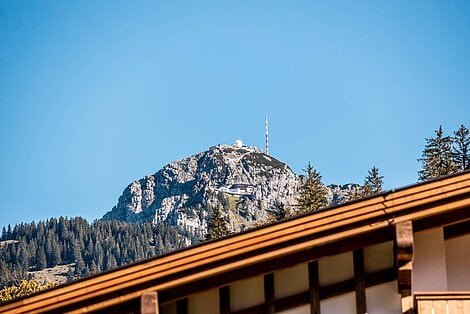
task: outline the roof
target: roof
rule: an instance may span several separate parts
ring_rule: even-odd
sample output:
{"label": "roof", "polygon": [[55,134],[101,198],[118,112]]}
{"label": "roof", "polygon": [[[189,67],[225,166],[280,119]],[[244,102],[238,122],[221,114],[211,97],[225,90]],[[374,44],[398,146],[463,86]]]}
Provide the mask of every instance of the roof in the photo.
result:
{"label": "roof", "polygon": [[288,266],[301,261],[305,261],[393,239],[394,235],[393,226],[399,222],[412,221],[414,229],[419,231],[430,227],[470,219],[470,171],[384,193],[366,199],[329,208],[318,212],[300,216],[214,241],[204,243],[179,251],[145,260],[104,273],[73,282],[21,299],[0,306],[0,313],[31,313],[59,312],[82,313],[96,311],[135,300],[147,292],[158,291],[160,302],[167,302],[204,289],[221,286],[229,280],[233,281]]}

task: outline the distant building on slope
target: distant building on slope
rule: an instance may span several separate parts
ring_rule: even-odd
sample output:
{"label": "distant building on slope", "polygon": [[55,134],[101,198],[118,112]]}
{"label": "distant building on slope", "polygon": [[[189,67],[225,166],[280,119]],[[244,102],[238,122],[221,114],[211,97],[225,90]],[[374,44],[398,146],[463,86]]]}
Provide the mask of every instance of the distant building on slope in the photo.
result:
{"label": "distant building on slope", "polygon": [[230,194],[239,195],[251,195],[254,190],[254,186],[246,183],[236,183],[229,186],[230,187],[223,186],[215,190]]}

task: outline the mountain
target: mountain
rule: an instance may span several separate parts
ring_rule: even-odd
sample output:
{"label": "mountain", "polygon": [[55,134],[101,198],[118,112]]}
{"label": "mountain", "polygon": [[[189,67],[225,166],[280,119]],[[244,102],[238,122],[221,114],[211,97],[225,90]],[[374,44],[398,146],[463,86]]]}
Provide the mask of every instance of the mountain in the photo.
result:
{"label": "mountain", "polygon": [[[284,163],[254,147],[243,146],[238,143],[234,145],[219,145],[182,160],[170,163],[154,174],[133,182],[125,189],[116,206],[103,216],[102,220],[117,220],[129,222],[148,222],[161,223],[168,226],[178,226],[202,238],[206,232],[208,220],[214,207],[220,207],[231,231],[236,232],[273,220],[278,216],[281,208],[289,213],[295,213],[299,186],[301,177],[297,175]],[[336,185],[328,187],[328,196],[331,204],[339,203],[345,200],[352,190],[357,189],[358,185],[351,184],[342,186]]]}
{"label": "mountain", "polygon": [[179,226],[201,235],[205,234],[211,209],[217,207],[222,209],[231,231],[240,231],[257,223],[267,221],[281,206],[294,211],[295,200],[299,179],[286,164],[254,147],[230,145],[220,145],[212,147],[208,150],[179,161],[170,163],[154,174],[133,182],[125,189],[116,206],[102,218],[106,220],[121,220],[129,222],[160,222],[168,225]]}
{"label": "mountain", "polygon": [[[197,243],[206,235],[208,222],[215,208],[219,208],[230,231],[239,231],[281,218],[286,214],[296,214],[296,206],[301,177],[297,175],[284,163],[254,147],[238,145],[219,145],[182,160],[170,163],[154,174],[133,182],[125,189],[116,206],[99,221],[89,223],[81,217],[65,218],[52,218],[45,221],[18,224],[13,227],[3,228],[0,240],[0,287],[18,283],[32,276],[57,280],[70,280],[118,267],[145,258],[161,254]],[[343,203],[358,186],[353,184],[327,186],[327,194],[330,204]]]}

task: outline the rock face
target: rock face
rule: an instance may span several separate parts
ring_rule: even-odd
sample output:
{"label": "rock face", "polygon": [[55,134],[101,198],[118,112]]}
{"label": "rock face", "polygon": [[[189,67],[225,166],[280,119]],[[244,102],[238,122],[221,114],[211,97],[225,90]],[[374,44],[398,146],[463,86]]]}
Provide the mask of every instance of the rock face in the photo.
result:
{"label": "rock face", "polygon": [[[183,160],[170,163],[154,174],[133,182],[125,189],[116,206],[103,216],[102,220],[120,220],[130,222],[158,222],[166,225],[179,226],[191,232],[199,238],[203,237],[206,232],[208,220],[214,207],[220,207],[231,231],[239,231],[275,219],[281,207],[288,212],[297,212],[296,207],[300,178],[284,163],[254,147],[231,145],[219,145]],[[328,196],[332,204],[342,201],[355,186],[351,184],[343,186],[333,186],[328,188]]]}

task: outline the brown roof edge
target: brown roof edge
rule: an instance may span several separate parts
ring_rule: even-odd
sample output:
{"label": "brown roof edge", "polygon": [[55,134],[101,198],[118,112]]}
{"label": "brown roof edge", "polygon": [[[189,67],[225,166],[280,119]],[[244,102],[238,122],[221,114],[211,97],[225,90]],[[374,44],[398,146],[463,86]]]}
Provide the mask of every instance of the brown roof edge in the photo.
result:
{"label": "brown roof edge", "polygon": [[[77,305],[87,299],[114,294],[118,291],[128,291],[128,295],[123,295],[116,299],[103,301],[100,306],[119,303],[139,295],[139,291],[133,291],[130,287],[137,287],[143,282],[171,275],[175,282],[157,286],[163,287],[193,280],[197,274],[191,274],[191,270],[206,262],[217,263],[220,267],[205,272],[199,276],[209,276],[213,273],[235,269],[249,260],[254,263],[269,258],[269,254],[255,255],[246,260],[236,260],[236,256],[246,254],[265,248],[274,247],[279,248],[272,254],[290,254],[296,250],[301,250],[308,246],[312,247],[323,241],[333,241],[340,236],[347,237],[358,232],[388,225],[392,218],[411,220],[434,215],[440,212],[448,212],[470,205],[470,171],[387,192],[365,199],[329,208],[314,213],[296,217],[234,235],[135,263],[104,273],[76,281],[21,299],[12,301],[0,307],[0,313],[12,311],[16,313],[51,311],[66,306]],[[311,242],[290,247],[283,248],[281,244],[310,235],[325,235],[312,238]],[[329,233],[334,230],[345,230],[336,236]],[[377,222],[374,227],[369,224],[373,221]],[[91,307],[99,310],[99,305]],[[91,308],[83,308],[85,312]]]}

